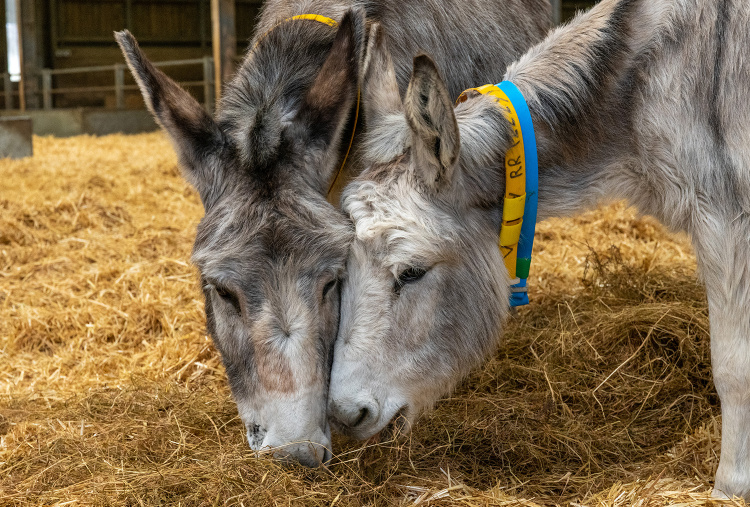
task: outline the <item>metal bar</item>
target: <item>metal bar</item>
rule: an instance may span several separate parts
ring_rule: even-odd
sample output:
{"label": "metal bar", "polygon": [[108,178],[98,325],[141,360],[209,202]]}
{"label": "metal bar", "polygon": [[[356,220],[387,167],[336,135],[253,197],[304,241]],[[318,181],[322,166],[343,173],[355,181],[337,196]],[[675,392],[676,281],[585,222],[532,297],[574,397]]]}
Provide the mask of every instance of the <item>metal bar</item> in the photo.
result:
{"label": "metal bar", "polygon": [[124,64],[116,64],[114,73],[115,87],[116,107],[119,109],[125,109],[124,90]]}
{"label": "metal bar", "polygon": [[[52,95],[71,93],[75,93],[98,92],[102,91],[109,92],[115,91],[115,86],[103,86],[79,87],[56,88],[51,91]],[[138,85],[126,85],[122,87],[124,91],[131,91],[138,90]],[[181,83],[186,87],[196,83]]]}
{"label": "metal bar", "polygon": [[[155,35],[151,36],[143,36],[138,38],[139,42],[143,41],[148,43],[170,45],[188,44],[195,45],[200,44],[200,38],[193,36],[172,37],[168,38]],[[59,40],[63,43],[83,43],[86,45],[93,43],[105,43],[110,42],[110,38],[106,36],[99,36],[97,35],[87,36],[64,35]]]}
{"label": "metal bar", "polygon": [[72,68],[54,69],[50,69],[50,73],[53,75],[74,74],[80,73],[103,72],[111,72],[115,69],[115,65],[109,65],[105,66],[100,66],[78,67]]}
{"label": "metal bar", "polygon": [[158,67],[175,66],[184,65],[201,64],[203,61],[202,57],[197,59],[174,60],[159,62],[154,62],[154,66]]}
{"label": "metal bar", "polygon": [[112,92],[115,90],[115,86],[92,86],[88,87],[79,87],[57,88],[50,92],[54,95],[73,93],[103,92]]}
{"label": "metal bar", "polygon": [[52,109],[53,105],[52,96],[52,76],[49,69],[42,69],[41,73],[42,79],[43,108],[46,110]]}
{"label": "metal bar", "polygon": [[[51,90],[52,95],[71,93],[103,92],[111,92],[115,91],[115,86],[92,86],[88,87],[80,87],[58,88]],[[187,82],[180,82],[179,84],[184,87],[202,87],[205,83],[202,81],[189,81]],[[122,90],[129,91],[138,89],[137,85],[124,85]]]}
{"label": "metal bar", "polygon": [[[118,64],[112,64],[114,65],[80,67],[60,69],[51,69],[49,70],[52,75],[75,74],[80,73],[103,72],[113,72]],[[153,62],[154,67],[159,67],[182,66],[203,64],[203,58],[195,59],[175,60],[160,62]]]}
{"label": "metal bar", "polygon": [[9,73],[3,73],[3,84],[4,90],[5,110],[12,110],[14,105],[13,100],[12,84]]}
{"label": "metal bar", "polygon": [[209,114],[212,114],[214,110],[215,99],[214,86],[215,86],[213,73],[214,67],[213,58],[211,57],[207,56],[203,58],[203,77],[204,99],[205,107]]}

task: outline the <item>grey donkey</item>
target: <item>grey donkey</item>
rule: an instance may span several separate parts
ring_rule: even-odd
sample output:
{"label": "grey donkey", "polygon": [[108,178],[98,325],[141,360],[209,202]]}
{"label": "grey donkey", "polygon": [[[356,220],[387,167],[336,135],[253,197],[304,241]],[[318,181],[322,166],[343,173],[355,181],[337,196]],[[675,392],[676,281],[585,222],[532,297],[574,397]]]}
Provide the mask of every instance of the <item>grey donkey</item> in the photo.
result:
{"label": "grey donkey", "polygon": [[[536,131],[540,166],[539,219],[576,213],[607,199],[624,199],[678,231],[690,233],[708,296],[713,372],[722,412],[721,455],[713,494],[750,498],[750,169],[750,3],[727,0],[606,0],[554,32],[509,67],[504,78],[516,84],[527,100]],[[497,246],[504,186],[503,159],[511,140],[510,125],[492,98],[474,92],[456,108],[435,64],[424,54],[416,58],[409,88],[402,102],[385,41],[372,45],[364,80],[368,124],[364,172],[343,191],[343,207],[356,226],[342,292],[342,318],[334,353],[329,400],[333,426],[358,438],[368,438],[396,419],[407,427],[497,345],[507,311],[510,282]]]}
{"label": "grey donkey", "polygon": [[[446,71],[447,85],[455,94],[475,82],[488,79],[543,36],[549,25],[549,6],[546,0],[452,0],[335,2],[334,1],[266,1],[250,49],[232,82],[227,84],[215,118],[208,115],[193,98],[149,62],[130,33],[120,32],[116,36],[148,107],[174,144],[185,177],[198,191],[206,212],[197,232],[192,258],[200,272],[208,329],[221,355],[251,448],[313,467],[331,458],[330,432],[326,414],[329,374],[339,317],[339,292],[353,231],[350,221],[325,200],[349,144],[369,25],[387,25],[396,54],[397,78],[405,90],[411,71],[413,54],[421,49],[432,52]],[[311,20],[287,20],[300,14],[318,14],[337,20],[337,27]],[[345,170],[357,172],[356,158]]]}

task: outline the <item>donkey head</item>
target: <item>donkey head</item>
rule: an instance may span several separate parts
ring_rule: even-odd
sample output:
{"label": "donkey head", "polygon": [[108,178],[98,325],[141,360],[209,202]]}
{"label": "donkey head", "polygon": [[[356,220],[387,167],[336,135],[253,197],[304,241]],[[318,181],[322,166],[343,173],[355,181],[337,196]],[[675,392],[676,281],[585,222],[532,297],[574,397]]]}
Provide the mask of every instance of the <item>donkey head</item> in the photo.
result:
{"label": "donkey head", "polygon": [[329,412],[334,428],[358,438],[368,438],[396,419],[402,426],[411,424],[417,415],[449,390],[496,345],[507,309],[509,278],[497,246],[504,186],[502,160],[510,139],[509,126],[494,103],[480,95],[455,109],[434,63],[426,55],[416,56],[411,80],[404,100],[400,99],[390,58],[379,28],[372,31],[363,84],[368,132],[364,151],[366,171],[344,190],[343,207],[354,222],[356,231],[347,265],[347,276],[342,289],[342,317],[335,349],[329,398]]}
{"label": "donkey head", "polygon": [[[290,44],[300,46],[292,52],[279,51],[270,39],[299,34],[294,27],[269,35],[266,47],[251,55],[227,90],[220,116],[215,122],[191,96],[149,63],[130,33],[122,32],[116,35],[149,109],[174,143],[185,177],[198,191],[206,212],[199,226],[192,257],[199,270],[204,294],[208,329],[221,355],[250,445],[255,450],[271,449],[274,457],[291,458],[312,467],[330,458],[330,432],[326,417],[327,388],[339,314],[339,281],[343,272],[352,235],[351,223],[325,200],[329,182],[337,167],[340,137],[356,97],[363,33],[363,17],[348,13],[326,43],[310,47],[295,38]],[[280,79],[263,88],[264,75],[282,76],[288,72],[289,80]],[[273,68],[258,69],[264,60]]]}

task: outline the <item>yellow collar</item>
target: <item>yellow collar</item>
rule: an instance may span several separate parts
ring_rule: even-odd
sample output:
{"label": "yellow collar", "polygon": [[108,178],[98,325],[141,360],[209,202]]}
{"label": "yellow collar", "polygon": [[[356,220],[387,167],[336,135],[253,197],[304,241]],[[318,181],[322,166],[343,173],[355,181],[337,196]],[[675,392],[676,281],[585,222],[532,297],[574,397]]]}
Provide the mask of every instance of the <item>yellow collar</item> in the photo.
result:
{"label": "yellow collar", "polygon": [[275,25],[263,34],[255,43],[254,48],[258,46],[262,40],[266,38],[269,34],[282,24],[297,20],[310,20],[319,22],[327,25],[331,27],[335,27],[339,24],[334,19],[315,14],[302,14],[287,18]]}
{"label": "yellow collar", "polygon": [[[514,278],[517,270],[517,252],[523,221],[526,197],[526,171],[518,170],[526,166],[522,129],[518,127],[514,129],[513,144],[506,154],[505,159],[506,187],[503,208],[503,215],[500,233],[499,246],[507,269],[511,277]],[[520,122],[516,111],[504,92],[494,85],[485,85],[481,87],[472,89],[482,94],[491,96],[502,108],[512,125],[519,126]],[[467,99],[466,91],[458,99],[459,104]]]}
{"label": "yellow collar", "polygon": [[[504,112],[513,129],[513,143],[505,155],[506,184],[499,244],[500,250],[512,281],[510,303],[512,307],[528,304],[527,283],[531,260],[537,213],[538,195],[538,159],[536,141],[532,118],[526,101],[518,88],[512,82],[504,81],[496,85],[487,85],[474,89],[480,93],[491,96]],[[458,98],[459,103],[467,99],[465,92]]]}

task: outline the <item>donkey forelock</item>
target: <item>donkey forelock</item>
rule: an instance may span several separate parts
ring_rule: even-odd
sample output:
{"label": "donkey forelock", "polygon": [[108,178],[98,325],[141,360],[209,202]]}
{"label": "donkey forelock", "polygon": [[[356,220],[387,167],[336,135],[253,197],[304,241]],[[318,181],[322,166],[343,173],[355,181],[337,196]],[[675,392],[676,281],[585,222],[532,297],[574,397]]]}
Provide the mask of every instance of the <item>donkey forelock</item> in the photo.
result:
{"label": "donkey forelock", "polygon": [[[439,252],[438,244],[457,240],[450,225],[454,218],[449,212],[441,210],[419,193],[412,192],[413,184],[409,174],[403,174],[398,177],[384,181],[363,179],[343,196],[343,208],[356,225],[355,230],[356,238],[367,244],[369,249],[377,249],[387,252],[388,262],[396,269],[405,259],[419,255],[424,257]],[[416,235],[417,230],[422,234]]]}

